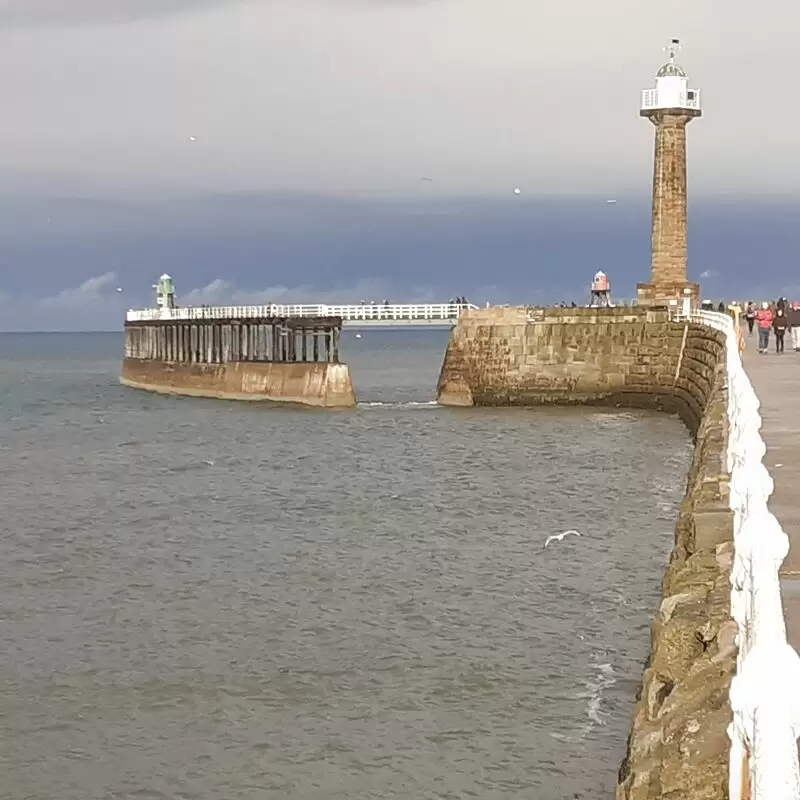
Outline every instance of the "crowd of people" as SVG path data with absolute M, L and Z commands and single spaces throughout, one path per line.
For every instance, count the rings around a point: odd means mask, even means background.
M 790 337 L 791 347 L 795 352 L 800 351 L 800 303 L 796 302 L 791 303 L 782 297 L 773 302 L 764 301 L 759 304 L 750 301 L 742 306 L 733 305 L 733 310 L 738 311 L 744 319 L 749 336 L 758 335 L 758 352 L 765 355 L 769 350 L 771 337 L 774 333 L 775 352 L 780 354 L 785 352 L 785 340 L 788 332 Z

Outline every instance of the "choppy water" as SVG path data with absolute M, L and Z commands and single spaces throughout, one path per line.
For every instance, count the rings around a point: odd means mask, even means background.
M 691 450 L 678 419 L 653 414 L 571 410 L 448 410 L 429 405 L 445 345 L 446 332 L 346 333 L 344 347 L 363 403 L 356 411 L 331 413 L 159 396 L 119 388 L 116 379 L 122 342 L 120 336 L 0 336 L 0 548 L 0 796 L 20 800 L 295 798 L 299 800 L 390 798 L 611 798 L 625 739 Z M 544 537 L 569 527 L 584 533 L 542 549 Z

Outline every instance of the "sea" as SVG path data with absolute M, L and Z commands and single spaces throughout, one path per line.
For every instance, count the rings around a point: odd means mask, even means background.
M 611 800 L 622 758 L 692 451 L 688 434 L 676 417 L 621 409 L 441 409 L 432 400 L 449 332 L 438 330 L 364 331 L 359 339 L 349 328 L 343 333 L 342 356 L 351 366 L 359 402 L 356 409 L 331 411 L 155 395 L 119 386 L 122 334 L 0 334 L 0 762 L 0 797 L 16 800 L 451 800 L 462 799 Z M 580 532 L 544 547 L 547 536 L 571 529 Z

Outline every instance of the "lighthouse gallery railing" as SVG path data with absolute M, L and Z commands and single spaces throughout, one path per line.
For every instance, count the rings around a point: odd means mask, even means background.
M 727 342 L 727 410 L 729 426 L 728 469 L 730 476 L 730 504 L 734 519 L 734 559 L 731 577 L 731 613 L 739 629 L 737 669 L 729 694 L 734 719 L 728 731 L 731 739 L 729 793 L 731 800 L 749 797 L 753 800 L 800 800 L 800 775 L 797 740 L 800 730 L 800 657 L 788 643 L 778 571 L 789 550 L 789 539 L 776 518 L 766 507 L 775 485 L 762 460 L 767 450 L 761 432 L 760 404 L 741 361 L 734 322 L 729 315 L 712 312 L 694 312 L 691 321 L 716 328 L 725 334 Z

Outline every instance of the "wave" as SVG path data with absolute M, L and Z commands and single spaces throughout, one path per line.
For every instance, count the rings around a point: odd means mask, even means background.
M 577 695 L 578 699 L 586 699 L 586 714 L 588 721 L 575 736 L 558 732 L 551 732 L 551 737 L 557 740 L 573 743 L 582 741 L 592 732 L 595 727 L 605 725 L 607 713 L 603 708 L 603 699 L 605 691 L 617 682 L 611 663 L 594 663 L 594 667 L 596 671 L 594 678 L 584 682 L 585 691 Z
M 632 421 L 639 419 L 636 413 L 632 412 L 612 412 L 603 411 L 592 414 L 595 424 L 599 427 L 609 427 L 614 428 L 626 426 Z
M 587 698 L 587 714 L 592 726 L 605 724 L 604 714 L 602 704 L 604 691 L 616 682 L 613 667 L 608 663 L 596 664 L 597 673 L 595 679 L 585 683 L 587 692 L 581 696 Z

